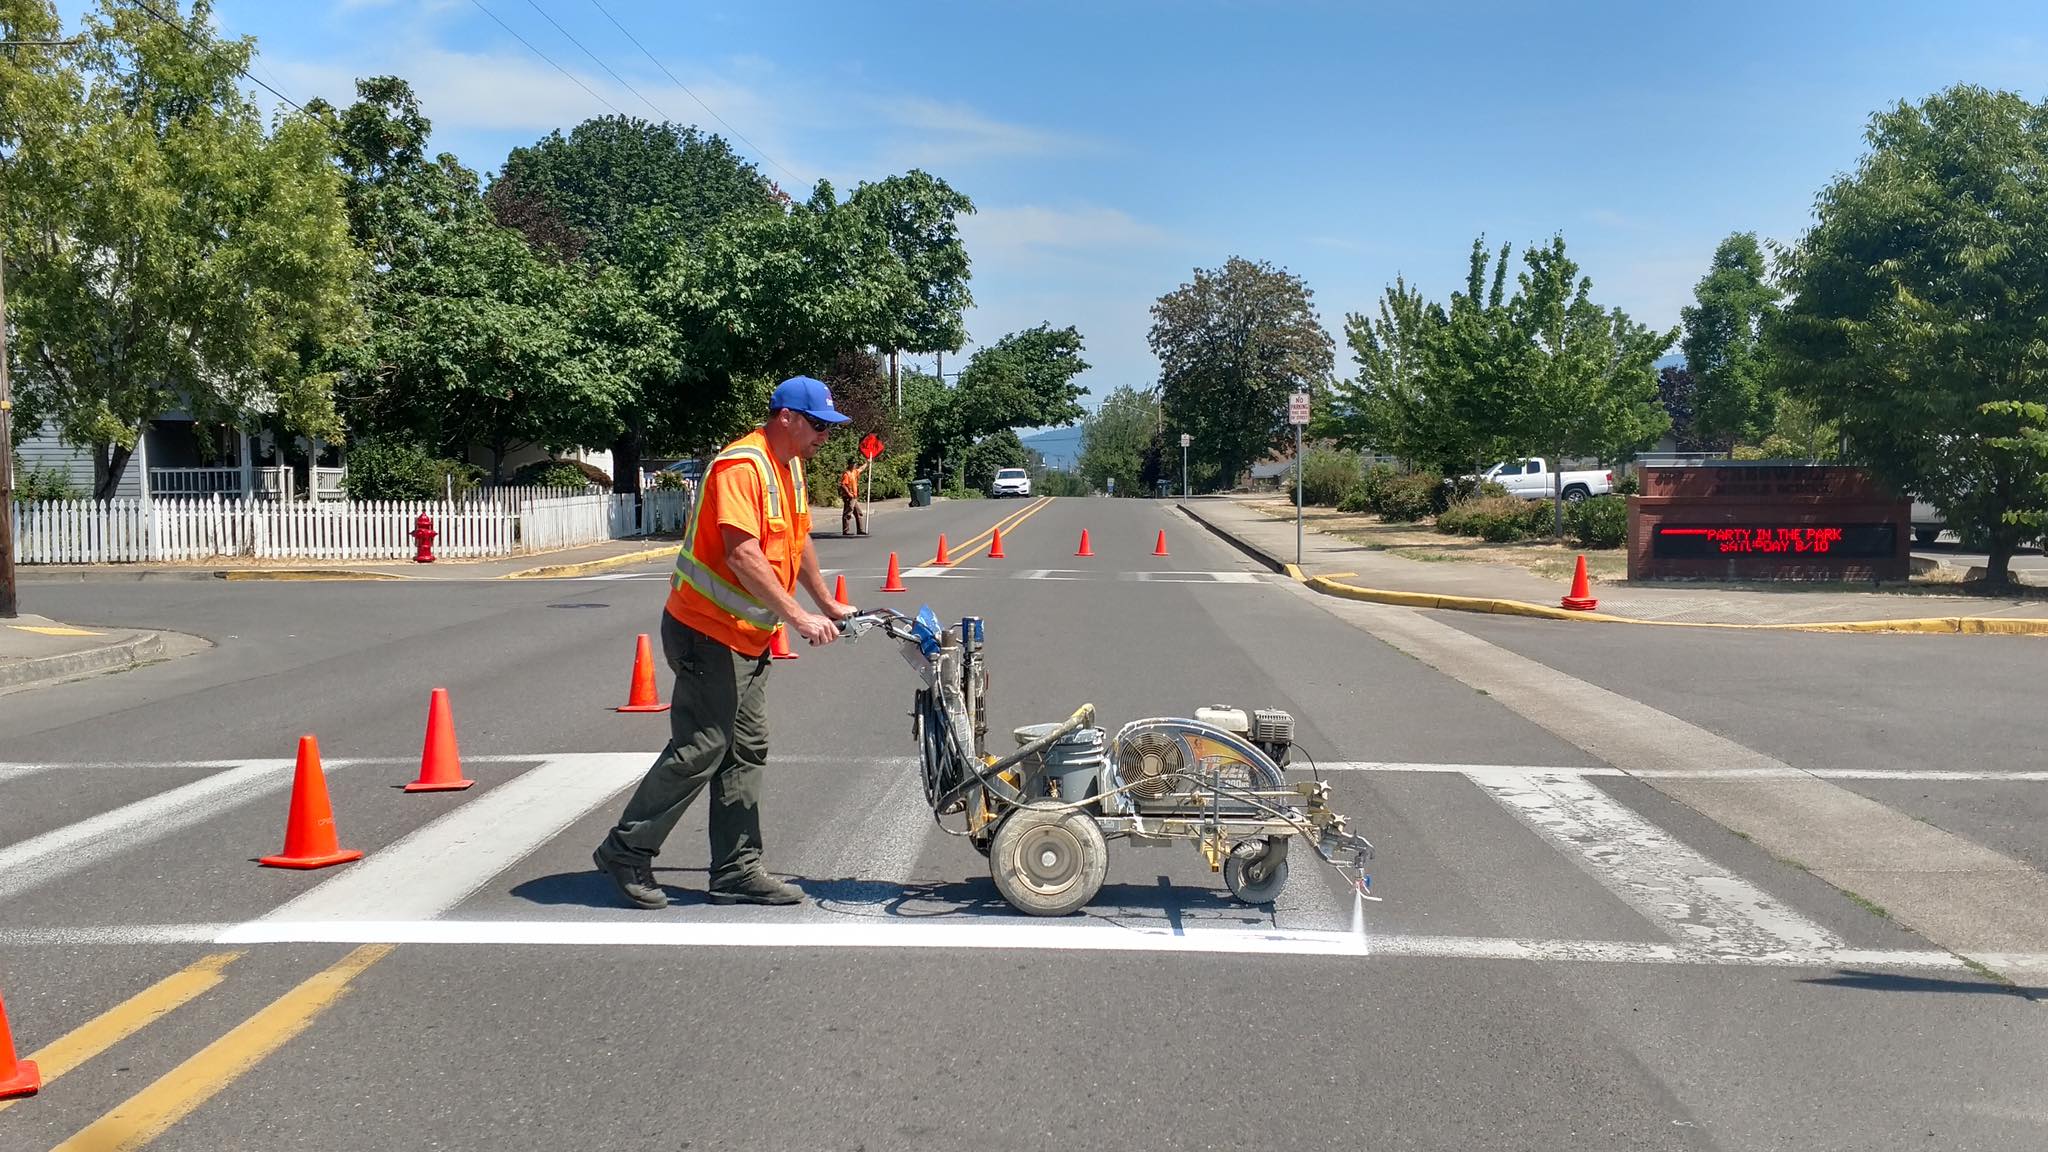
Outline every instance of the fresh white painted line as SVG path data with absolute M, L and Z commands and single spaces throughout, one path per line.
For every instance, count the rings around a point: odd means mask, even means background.
M 265 921 L 425 920 L 455 907 L 497 875 L 603 802 L 641 778 L 652 758 L 638 753 L 549 757 L 541 765 L 455 809 L 274 910 Z
M 1348 933 L 1265 930 L 1191 931 L 1176 934 L 1169 929 L 1108 926 L 1097 923 L 1064 925 L 1039 922 L 948 924 L 908 921 L 881 923 L 843 922 L 513 921 L 338 921 L 292 922 L 263 920 L 239 925 L 216 936 L 216 943 L 347 943 L 659 946 L 807 948 L 939 948 L 1366 955 L 1361 939 Z
M 0 946 L 123 946 L 182 943 L 209 943 L 237 925 L 229 923 L 192 923 L 186 924 L 94 925 L 0 929 Z
M 294 762 L 290 760 L 246 761 L 235 767 L 0 849 L 0 901 L 89 865 L 215 817 L 224 810 L 281 787 L 289 781 Z
M 1086 579 L 1087 573 L 1083 570 L 1024 570 L 1017 573 L 1015 578 L 1030 580 L 1074 581 Z
M 1117 573 L 1119 580 L 1143 582 L 1200 584 L 1198 583 L 1259 584 L 1265 582 L 1258 573 L 1238 571 L 1135 571 Z
M 1416 762 L 1322 761 L 1312 762 L 1303 756 L 1290 761 L 1289 768 L 1307 769 L 1313 766 L 1323 771 L 1396 773 L 1450 774 L 1468 776 L 1499 775 L 1518 776 L 1534 773 L 1563 776 L 1621 776 L 1626 774 L 1612 767 L 1566 767 Z
M 1811 955 L 1843 947 L 1839 938 L 1683 844 L 1582 777 L 1539 773 L 1472 774 L 1474 783 L 1585 868 L 1611 890 L 1691 948 L 1711 953 L 1753 958 Z
M 1721 769 L 1646 768 L 1626 771 L 1610 766 L 1524 765 L 1323 760 L 1313 763 L 1305 755 L 1294 762 L 1296 768 L 1316 767 L 1324 771 L 1472 775 L 1494 773 L 1656 779 L 1802 779 L 1950 782 L 2048 783 L 2048 769 L 2023 771 L 1867 768 L 1811 769 L 1754 767 Z M 52 770 L 79 769 L 226 769 L 255 762 L 247 759 L 169 760 L 0 763 L 0 782 Z M 915 758 L 802 754 L 771 754 L 771 762 L 790 765 L 883 766 L 912 762 Z M 465 763 L 533 764 L 562 755 L 585 754 L 536 752 L 521 754 L 464 754 Z M 322 761 L 327 768 L 417 763 L 417 756 L 335 757 Z M 650 764 L 657 750 L 650 748 L 646 754 Z
M 1512 765 L 1334 760 L 1312 761 L 1301 755 L 1290 766 L 1304 770 L 1315 767 L 1323 771 L 1470 775 L 1539 773 L 1544 775 L 1679 780 L 1802 779 L 1906 781 L 1970 783 L 2048 783 L 2048 770 L 2023 771 L 1865 768 L 1811 769 L 1754 767 L 1721 769 L 1645 768 L 1625 771 L 1611 766 Z M 49 770 L 86 769 L 224 769 L 254 762 L 249 760 L 158 760 L 121 762 L 89 761 L 70 763 L 0 763 L 0 782 Z M 913 762 L 915 758 L 771 753 L 771 765 L 855 767 L 890 766 Z M 464 763 L 495 764 L 536 764 L 557 755 L 539 752 L 524 754 L 466 754 Z M 330 769 L 362 765 L 417 765 L 416 756 L 327 758 L 322 763 Z M 650 764 L 659 750 L 650 747 L 644 756 Z

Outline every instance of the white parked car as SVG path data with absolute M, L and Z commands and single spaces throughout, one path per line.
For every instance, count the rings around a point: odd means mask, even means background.
M 996 498 L 1011 496 L 1024 497 L 1028 498 L 1031 494 L 1031 481 L 1026 470 L 1021 468 L 1001 468 L 996 472 L 991 489 L 991 495 Z
M 1576 502 L 1612 491 L 1613 479 L 1611 470 L 1565 471 L 1560 477 L 1549 469 L 1545 458 L 1533 457 L 1499 463 L 1487 470 L 1481 479 L 1502 485 L 1510 494 L 1526 500 L 1550 499 L 1560 481 L 1562 498 L 1567 502 Z

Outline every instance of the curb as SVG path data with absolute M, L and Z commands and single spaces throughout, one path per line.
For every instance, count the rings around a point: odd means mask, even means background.
M 1280 562 L 1181 504 L 1179 508 L 1193 520 L 1262 563 L 1320 593 L 1347 599 L 1408 607 L 1581 622 L 1733 630 L 1969 635 L 2048 635 L 2048 618 L 1946 617 L 1854 621 L 1771 623 L 1696 622 L 1648 620 L 1595 612 L 1582 612 L 1517 600 L 1420 593 L 1358 587 L 1325 577 L 1308 577 L 1292 564 Z
M 532 579 L 569 577 L 605 571 L 615 568 L 625 567 L 659 557 L 673 557 L 680 544 L 673 542 L 663 546 L 576 564 L 543 566 L 525 569 L 504 575 L 499 579 Z
M 157 658 L 163 654 L 164 644 L 162 634 L 151 632 L 121 643 L 81 652 L 29 659 L 17 664 L 0 668 L 0 690 L 107 671 L 124 670 Z
M 408 576 L 365 570 L 333 569 L 279 569 L 275 570 L 253 569 L 216 570 L 212 574 L 215 578 L 232 581 L 332 581 L 405 580 L 416 579 Z

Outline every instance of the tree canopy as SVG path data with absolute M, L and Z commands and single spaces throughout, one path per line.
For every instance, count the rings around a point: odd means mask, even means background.
M 1191 462 L 1200 461 L 1204 474 L 1227 484 L 1288 439 L 1287 404 L 1290 393 L 1324 387 L 1333 365 L 1333 343 L 1314 310 L 1311 291 L 1301 278 L 1269 264 L 1232 257 L 1219 269 L 1196 269 L 1193 280 L 1160 297 L 1153 305 L 1148 342 L 1161 367 L 1160 396 L 1166 423 L 1194 436 Z
M 360 340 L 365 320 L 354 292 L 364 258 L 352 240 L 327 132 L 312 115 L 282 115 L 270 129 L 235 81 L 253 53 L 253 41 L 215 38 L 203 5 L 180 24 L 161 23 L 133 4 L 106 0 L 84 20 L 82 46 L 9 55 L 0 175 L 8 191 L 0 213 L 8 265 L 9 311 L 26 414 L 53 420 L 67 441 L 92 449 L 97 496 L 112 494 L 149 420 L 174 407 L 204 418 L 252 422 L 271 417 L 313 436 L 340 434 L 323 348 Z M 7 8 L 7 37 L 55 34 L 57 23 L 50 5 L 16 0 Z
M 1989 579 L 2003 583 L 2013 549 L 2032 536 L 2048 503 L 2048 475 L 2029 431 L 2036 407 L 2048 402 L 2048 103 L 2032 103 L 2016 94 L 1958 85 L 1914 105 L 1902 103 L 1871 118 L 1866 151 L 1855 171 L 1835 179 L 1818 197 L 1814 226 L 1784 256 L 1784 285 L 1791 297 L 1771 340 L 1777 379 L 1787 390 L 1810 401 L 1848 437 L 1851 455 L 1901 492 L 1930 500 L 1965 538 L 1987 550 Z

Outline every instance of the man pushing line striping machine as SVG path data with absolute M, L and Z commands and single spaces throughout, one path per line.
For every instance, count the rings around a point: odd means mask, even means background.
M 1272 903 L 1286 883 L 1289 843 L 1298 837 L 1368 900 L 1373 846 L 1328 807 L 1329 785 L 1321 779 L 1289 784 L 1283 770 L 1293 750 L 1293 717 L 1281 710 L 1198 709 L 1193 719 L 1167 717 L 1133 720 L 1107 739 L 1088 703 L 1061 722 L 1017 728 L 1017 749 L 1000 758 L 987 752 L 987 688 L 983 621 L 972 616 L 945 628 L 927 606 L 912 618 L 884 608 L 860 611 L 837 622 L 841 634 L 852 641 L 878 627 L 901 644 L 902 655 L 921 681 L 911 713 L 927 801 L 943 831 L 966 838 L 990 860 L 991 877 L 1005 900 L 1021 912 L 1049 917 L 1071 913 L 1093 900 L 1106 877 L 1109 839 L 1145 844 L 1192 842 L 1238 900 L 1253 905 Z M 947 825 L 957 815 L 965 827 Z

